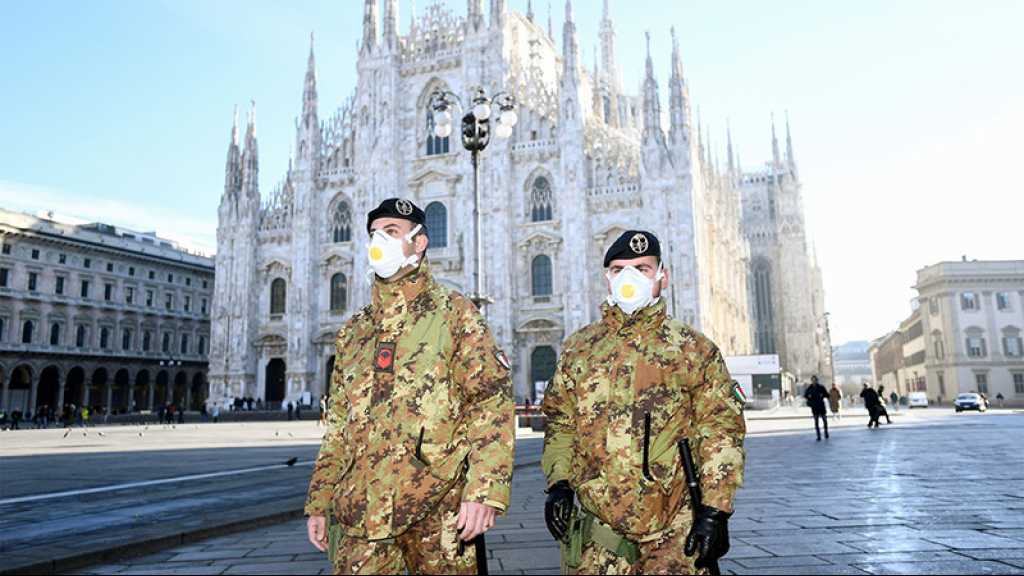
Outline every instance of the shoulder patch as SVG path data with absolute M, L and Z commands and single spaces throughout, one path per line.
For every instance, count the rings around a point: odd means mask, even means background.
M 494 351 L 494 355 L 497 361 L 506 369 L 510 369 L 510 363 L 508 359 L 506 354 L 501 350 L 496 348 Z
M 747 397 L 741 385 L 737 381 L 733 381 L 732 388 L 732 394 L 734 399 L 739 403 L 742 408 L 747 402 Z

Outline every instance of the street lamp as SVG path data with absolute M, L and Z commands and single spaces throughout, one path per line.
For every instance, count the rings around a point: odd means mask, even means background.
M 474 272 L 474 292 L 470 299 L 482 310 L 485 305 L 494 302 L 484 294 L 484 278 L 482 264 L 482 218 L 480 210 L 479 170 L 480 154 L 490 143 L 494 107 L 499 108 L 495 121 L 494 132 L 498 138 L 505 139 L 509 138 L 518 119 L 515 109 L 515 98 L 507 92 L 500 92 L 489 98 L 482 88 L 476 88 L 472 101 L 472 109 L 463 115 L 461 123 L 461 141 L 464 148 L 471 152 L 471 160 L 473 168 L 475 261 Z M 455 106 L 464 111 L 461 100 L 455 93 L 438 89 L 433 92 L 429 102 L 434 112 L 434 135 L 440 138 L 447 138 L 453 131 L 451 108 Z

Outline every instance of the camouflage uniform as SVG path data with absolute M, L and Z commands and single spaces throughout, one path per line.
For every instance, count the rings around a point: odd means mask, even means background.
M 332 561 L 337 573 L 396 572 L 406 566 L 411 573 L 471 573 L 475 571 L 474 548 L 467 545 L 460 556 L 455 535 L 455 521 L 461 501 L 487 504 L 503 512 L 508 507 L 513 463 L 513 402 L 507 361 L 472 302 L 434 282 L 426 264 L 393 281 L 375 281 L 372 303 L 352 317 L 338 334 L 327 430 L 316 462 L 305 508 L 306 514 L 328 517 Z
M 602 308 L 603 319 L 578 331 L 566 341 L 557 371 L 546 391 L 542 409 L 548 418 L 542 464 L 549 485 L 567 479 L 583 507 L 618 535 L 639 544 L 639 561 L 632 565 L 593 542 L 584 546 L 579 573 L 694 573 L 693 558 L 684 556 L 683 545 L 692 522 L 692 512 L 676 441 L 689 437 L 699 460 L 704 504 L 731 513 L 733 495 L 742 482 L 744 456 L 742 445 L 745 429 L 742 407 L 720 353 L 711 340 L 667 316 L 664 300 L 627 316 L 618 307 L 606 304 Z M 642 458 L 646 441 L 649 464 L 645 472 Z M 645 422 L 649 419 L 650 436 L 645 437 Z

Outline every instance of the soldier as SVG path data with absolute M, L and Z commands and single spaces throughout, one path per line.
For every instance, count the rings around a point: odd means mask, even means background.
M 477 567 L 474 547 L 465 545 L 490 528 L 509 503 L 514 446 L 513 403 L 508 359 L 495 343 L 484 319 L 471 301 L 434 281 L 424 254 L 429 243 L 422 210 L 405 199 L 388 199 L 368 214 L 369 262 L 375 276 L 371 303 L 353 316 L 338 333 L 327 429 L 315 466 L 305 507 L 310 542 L 330 556 L 336 573 L 474 573 Z
M 669 271 L 662 265 L 659 241 L 651 232 L 627 231 L 614 242 L 603 259 L 610 295 L 602 307 L 602 319 L 579 330 L 565 342 L 557 370 L 545 393 L 543 408 L 547 421 L 542 465 L 549 486 L 544 518 L 553 536 L 562 543 L 563 572 L 587 574 L 690 574 L 713 563 L 729 550 L 727 519 L 732 513 L 734 492 L 742 484 L 745 426 L 742 410 L 745 399 L 741 388 L 731 380 L 717 346 L 697 331 L 669 317 L 661 294 L 669 284 Z M 704 503 L 693 513 L 677 443 L 688 437 L 697 456 Z

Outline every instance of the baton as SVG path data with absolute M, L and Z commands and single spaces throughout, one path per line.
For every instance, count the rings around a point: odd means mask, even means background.
M 682 461 L 695 521 L 699 510 L 702 505 L 702 493 L 688 437 L 678 441 L 678 447 Z M 705 564 L 712 576 L 720 576 L 720 571 L 717 560 L 713 560 Z

